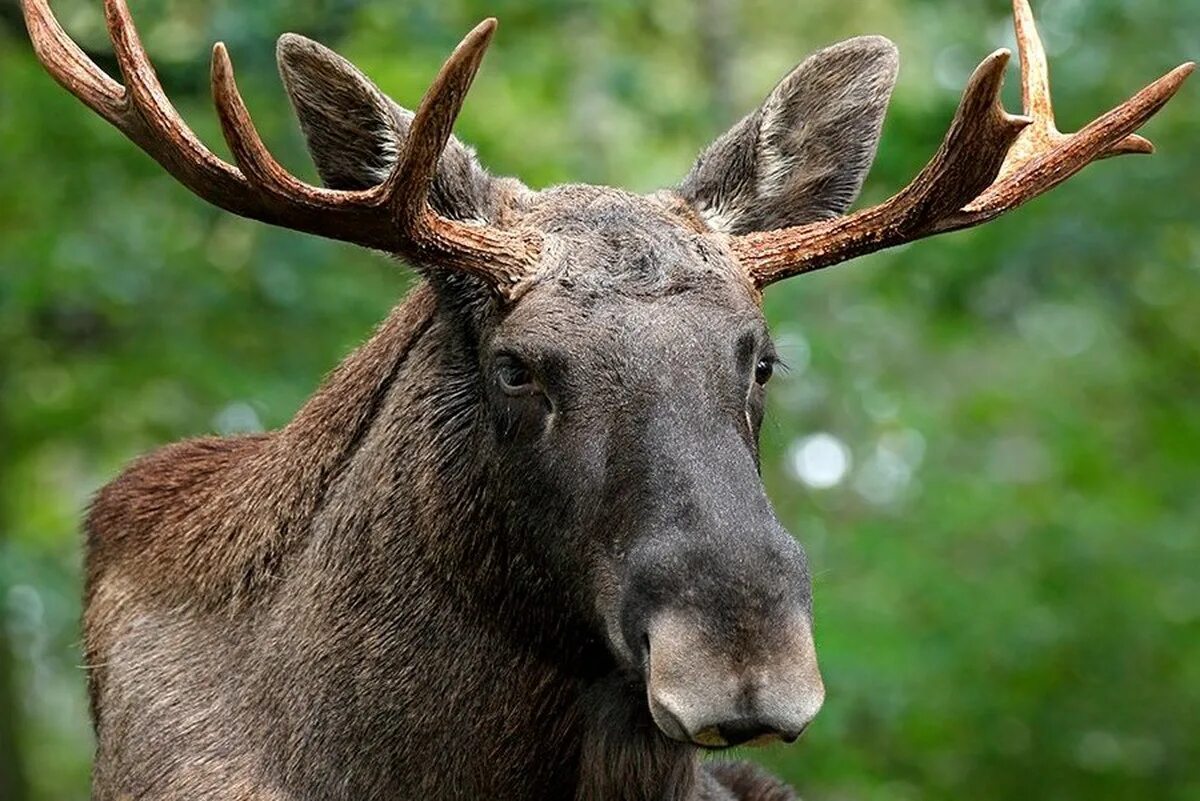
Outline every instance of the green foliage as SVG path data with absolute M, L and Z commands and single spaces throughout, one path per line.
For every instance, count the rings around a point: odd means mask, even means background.
M 883 254 L 772 289 L 766 305 L 791 372 L 776 379 L 764 441 L 764 476 L 782 517 L 809 548 L 815 572 L 818 642 L 829 692 L 825 710 L 802 746 L 756 753 L 814 800 L 1015 799 L 1034 797 L 1186 801 L 1200 797 L 1200 314 L 1198 95 L 1193 85 L 1148 129 L 1162 155 L 1105 163 L 995 225 Z M 17 735 L 19 762 L 0 758 L 0 790 L 20 798 L 11 765 L 20 764 L 30 799 L 85 799 L 90 745 L 78 635 L 81 515 L 90 494 L 135 455 L 180 437 L 278 426 L 403 293 L 411 274 L 371 254 L 227 217 L 195 199 L 45 76 L 32 57 L 11 3 L 0 12 L 0 738 Z M 336 45 L 404 103 L 412 106 L 447 50 L 480 17 L 494 12 L 504 23 L 457 130 L 495 172 L 517 174 L 534 186 L 579 179 L 648 190 L 677 181 L 695 153 L 810 49 L 849 35 L 880 31 L 899 42 L 906 62 L 865 200 L 878 199 L 905 183 L 938 144 L 968 70 L 989 50 L 1010 41 L 1004 0 L 744 1 L 666 2 L 285 0 L 133 3 L 169 90 L 205 141 L 221 142 L 204 90 L 210 41 L 227 39 L 257 121 L 288 165 L 307 164 L 270 63 L 274 35 L 296 29 Z M 1175 0 L 1036 1 L 1050 50 L 1063 127 L 1078 125 L 1200 49 L 1200 10 Z M 94 53 L 107 52 L 98 0 L 56 0 L 63 20 Z

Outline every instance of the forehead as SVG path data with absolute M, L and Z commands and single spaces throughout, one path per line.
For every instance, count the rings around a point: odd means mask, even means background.
M 674 193 L 664 192 L 645 197 L 606 187 L 572 185 L 539 192 L 526 211 L 523 221 L 545 234 L 546 245 L 537 283 L 559 287 L 558 297 L 571 298 L 580 303 L 600 303 L 605 299 L 626 298 L 649 302 L 687 293 L 697 302 L 731 306 L 758 306 L 757 293 L 740 267 L 717 238 Z
M 763 328 L 758 292 L 725 247 L 668 194 L 644 197 L 602 187 L 570 186 L 543 192 L 524 219 L 546 235 L 545 255 L 536 283 L 507 314 L 497 330 L 502 339 L 517 340 L 573 355 L 606 357 L 622 351 L 668 351 L 682 356 Z

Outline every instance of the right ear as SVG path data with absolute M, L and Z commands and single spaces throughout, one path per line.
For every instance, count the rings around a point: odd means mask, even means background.
M 731 234 L 770 230 L 842 215 L 856 198 L 875 155 L 885 113 L 897 75 L 898 55 L 894 44 L 880 36 L 865 36 L 839 43 L 810 56 L 779 83 L 758 110 L 747 116 L 703 152 L 678 190 L 713 230 Z
M 277 56 L 281 76 L 304 133 L 311 157 L 325 185 L 331 189 L 358 190 L 374 187 L 385 180 L 397 160 L 414 113 L 393 102 L 350 62 L 317 42 L 295 34 L 286 34 L 278 41 Z M 485 222 L 494 218 L 502 201 L 497 181 L 480 166 L 472 149 L 451 136 L 441 156 L 428 201 L 435 211 L 452 220 Z

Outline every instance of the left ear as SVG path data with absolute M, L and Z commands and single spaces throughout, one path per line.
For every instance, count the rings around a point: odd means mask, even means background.
M 730 235 L 775 229 L 837 216 L 845 212 L 858 195 L 876 151 L 884 116 L 897 75 L 899 61 L 896 46 L 884 37 L 870 36 L 847 40 L 811 55 L 778 84 L 760 108 L 742 120 L 705 150 L 678 190 L 713 229 Z
M 406 140 L 414 113 L 393 102 L 348 60 L 316 42 L 293 33 L 280 37 L 277 54 L 280 72 L 307 141 L 309 151 L 326 187 L 342 190 L 362 190 L 376 186 L 387 178 Z M 452 135 L 440 156 L 430 191 L 430 204 L 439 213 L 451 219 L 480 222 L 494 218 L 503 199 L 502 183 L 515 188 L 515 182 L 491 177 L 478 162 L 473 151 Z

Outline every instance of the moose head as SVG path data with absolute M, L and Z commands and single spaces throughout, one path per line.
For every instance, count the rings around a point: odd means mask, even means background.
M 22 0 L 37 54 L 56 79 L 201 197 L 237 215 L 398 255 L 422 272 L 451 331 L 436 374 L 457 401 L 438 425 L 472 431 L 470 461 L 495 530 L 538 578 L 530 590 L 555 598 L 571 636 L 599 644 L 614 670 L 634 676 L 657 729 L 671 739 L 709 748 L 800 735 L 822 705 L 824 691 L 813 643 L 810 581 L 803 549 L 777 520 L 758 476 L 758 441 L 767 384 L 777 360 L 761 309 L 762 290 L 777 281 L 895 245 L 984 223 L 1044 193 L 1099 158 L 1153 149 L 1134 132 L 1170 99 L 1194 66 L 1182 65 L 1073 135 L 1057 131 L 1050 102 L 1045 59 L 1026 0 L 1014 0 L 1025 105 L 1022 116 L 1005 113 L 999 98 L 1009 52 L 989 55 L 971 76 L 941 149 L 907 187 L 877 206 L 848 214 L 872 162 L 899 65 L 894 45 L 880 37 L 860 37 L 817 52 L 785 77 L 760 106 L 704 151 L 680 185 L 645 196 L 605 187 L 570 185 L 535 191 L 513 179 L 492 177 L 450 132 L 497 24 L 489 19 L 470 32 L 444 65 L 414 114 L 393 102 L 349 62 L 315 42 L 290 34 L 278 44 L 281 72 L 324 186 L 308 185 L 272 158 L 250 121 L 223 45 L 214 50 L 212 77 L 217 112 L 236 167 L 217 157 L 196 138 L 166 99 L 122 0 L 104 2 L 124 86 L 106 76 L 69 40 L 43 0 Z

